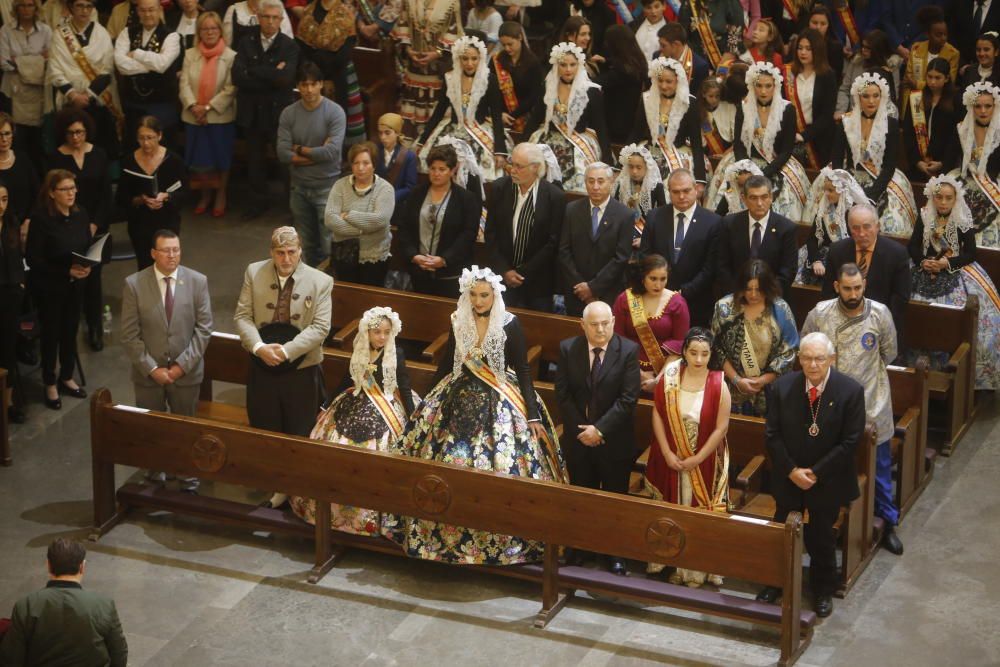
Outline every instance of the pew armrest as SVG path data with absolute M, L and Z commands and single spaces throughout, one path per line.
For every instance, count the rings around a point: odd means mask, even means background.
M 910 407 L 895 424 L 894 435 L 900 439 L 905 440 L 907 433 L 911 428 L 915 428 L 915 425 L 920 415 L 920 410 L 916 407 Z
M 422 356 L 425 361 L 436 364 L 439 360 L 444 348 L 447 344 L 449 333 L 443 333 L 427 346 L 422 353 Z
M 540 345 L 534 345 L 529 348 L 526 356 L 528 365 L 531 370 L 532 377 L 535 381 L 538 379 L 539 363 L 541 357 L 542 349 Z
M 967 363 L 967 359 L 971 351 L 969 343 L 963 341 L 956 349 L 949 359 L 945 366 L 945 370 L 953 373 L 958 372 L 964 363 Z
M 358 332 L 360 323 L 360 319 L 354 319 L 339 330 L 333 333 L 330 337 L 330 341 L 333 347 L 344 349 L 346 343 L 352 339 Z
M 765 466 L 766 460 L 764 456 L 760 455 L 755 455 L 739 473 L 735 482 L 734 487 L 743 491 L 746 493 L 750 491 L 759 491 L 761 484 L 761 478 L 759 474 Z

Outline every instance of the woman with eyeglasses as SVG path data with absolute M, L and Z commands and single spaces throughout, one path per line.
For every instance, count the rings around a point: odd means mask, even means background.
M 153 233 L 160 229 L 168 229 L 179 234 L 181 219 L 180 211 L 184 190 L 185 171 L 181 159 L 161 145 L 163 134 L 159 121 L 154 116 L 144 116 L 139 122 L 136 136 L 139 146 L 135 151 L 126 155 L 122 161 L 122 173 L 117 192 L 117 204 L 127 211 L 128 231 L 140 270 L 152 265 Z
M 16 14 L 13 21 L 0 28 L 0 67 L 4 71 L 0 91 L 12 101 L 11 114 L 18 127 L 18 148 L 34 157 L 36 165 L 42 156 L 42 120 L 43 116 L 46 66 L 53 31 L 40 20 L 40 0 L 14 0 L 13 8 Z
M 41 371 L 45 387 L 44 404 L 51 409 L 58 410 L 62 407 L 60 393 L 77 398 L 86 398 L 86 393 L 72 378 L 77 357 L 76 338 L 78 328 L 82 286 L 92 270 L 74 260 L 73 253 L 86 254 L 95 230 L 86 213 L 77 204 L 77 185 L 73 173 L 56 168 L 46 175 L 28 234 L 25 254 L 30 271 L 31 285 L 38 311 L 41 345 Z
M 78 189 L 76 203 L 88 216 L 88 220 L 95 226 L 95 236 L 108 232 L 111 220 L 112 198 L 110 161 L 105 151 L 90 141 L 94 128 L 93 121 L 86 112 L 70 107 L 58 113 L 55 120 L 55 135 L 64 140 L 48 158 L 48 168 L 65 170 L 74 175 Z M 88 343 L 95 352 L 103 349 L 102 326 L 102 312 L 103 304 L 101 274 L 101 264 L 93 267 L 84 287 L 83 310 L 88 330 Z
M 29 218 L 38 190 L 38 177 L 35 166 L 25 154 L 15 154 L 13 147 L 15 131 L 15 126 L 10 115 L 0 112 L 0 179 L 7 183 L 11 196 L 10 207 L 17 220 L 22 222 Z

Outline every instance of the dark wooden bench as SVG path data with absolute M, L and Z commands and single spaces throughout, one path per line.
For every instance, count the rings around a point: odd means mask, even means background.
M 893 458 L 896 463 L 896 496 L 901 522 L 932 478 L 937 451 L 927 446 L 927 436 L 929 400 L 929 384 L 927 367 L 921 359 L 916 368 L 888 367 L 890 386 L 895 422 L 895 431 L 891 440 Z
M 780 629 L 780 665 L 793 664 L 811 640 L 816 615 L 801 610 L 801 516 L 793 513 L 784 524 L 735 520 L 729 515 L 679 507 L 644 499 L 492 473 L 413 458 L 314 441 L 217 422 L 114 405 L 109 390 L 100 389 L 91 400 L 91 427 L 95 526 L 92 538 L 97 540 L 136 507 L 173 511 L 250 528 L 313 536 L 316 562 L 309 580 L 316 581 L 332 567 L 343 550 L 353 546 L 402 555 L 402 551 L 388 540 L 346 535 L 329 529 L 329 503 L 343 503 L 538 540 L 546 545 L 543 564 L 482 568 L 486 571 L 540 583 L 542 606 L 534 624 L 543 628 L 579 590 L 737 619 Z M 580 567 L 559 567 L 558 556 L 560 545 L 628 558 L 707 570 L 724 576 L 784 588 L 781 607 L 722 592 L 696 591 L 658 581 L 619 577 Z M 317 526 L 310 526 L 284 513 L 226 500 L 189 496 L 163 488 L 129 484 L 116 489 L 115 466 L 120 464 L 255 488 L 279 487 L 292 494 L 317 499 Z
M 949 354 L 949 360 L 941 370 L 930 371 L 929 386 L 931 400 L 944 407 L 941 427 L 944 431 L 941 454 L 950 455 L 973 421 L 976 409 L 975 392 L 976 355 L 979 305 L 976 295 L 970 295 L 965 308 L 911 301 L 907 305 L 902 345 L 911 349 L 942 351 Z M 819 287 L 793 284 L 789 300 L 797 322 L 804 322 L 809 311 L 821 300 Z
M 12 457 L 9 436 L 9 418 L 8 413 L 9 403 L 7 397 L 7 379 L 8 375 L 5 369 L 0 368 L 0 465 L 5 466 L 11 466 L 13 462 Z

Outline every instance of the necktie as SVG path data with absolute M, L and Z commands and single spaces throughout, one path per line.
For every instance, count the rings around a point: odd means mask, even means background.
M 595 205 L 592 209 L 592 215 L 591 219 L 592 227 L 592 238 L 596 238 L 600 221 L 599 216 L 600 209 Z
M 818 397 L 818 392 L 817 387 L 813 386 L 809 390 L 809 396 L 810 406 L 814 405 Z
M 753 226 L 753 230 L 750 247 L 750 258 L 758 258 L 761 244 L 761 226 L 759 222 L 755 222 Z
M 527 247 L 533 220 L 533 199 L 529 191 L 522 206 L 517 223 L 517 228 L 514 243 L 513 263 L 515 267 L 522 263 Z
M 590 399 L 588 407 L 588 415 L 593 421 L 596 411 L 596 395 L 597 397 L 596 389 L 597 379 L 602 366 L 601 356 L 602 350 L 598 347 L 593 348 L 594 358 L 591 369 L 590 378 Z
M 174 305 L 174 296 L 171 284 L 172 277 L 163 277 L 166 285 L 164 300 L 164 306 L 168 325 L 170 324 Z
M 682 246 L 684 235 L 685 213 L 679 213 L 675 222 L 675 233 L 673 257 L 674 262 L 676 263 Z
M 976 0 L 976 8 L 973 17 L 973 23 L 975 34 L 977 34 L 981 31 L 983 16 L 984 0 Z
M 857 264 L 863 278 L 866 278 L 869 266 L 868 255 L 868 250 L 859 250 L 859 256 Z

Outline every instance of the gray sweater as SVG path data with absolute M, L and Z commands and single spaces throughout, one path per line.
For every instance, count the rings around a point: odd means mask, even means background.
M 349 175 L 336 182 L 330 191 L 325 212 L 325 224 L 332 232 L 334 241 L 342 241 L 353 238 L 358 238 L 360 244 L 359 261 L 363 263 L 378 262 L 389 258 L 391 237 L 390 223 L 395 203 L 395 192 L 393 186 L 381 177 L 374 175 L 374 185 L 364 196 L 359 197 L 353 187 L 353 177 Z M 347 218 L 342 217 L 346 210 Z
M 277 137 L 276 153 L 283 164 L 290 164 L 292 159 L 292 145 L 299 145 L 311 148 L 309 158 L 314 164 L 302 166 L 294 165 L 290 166 L 291 185 L 306 188 L 329 189 L 340 174 L 341 153 L 346 127 L 346 114 L 338 104 L 324 97 L 316 109 L 309 112 L 299 100 L 285 108 L 280 115 Z

